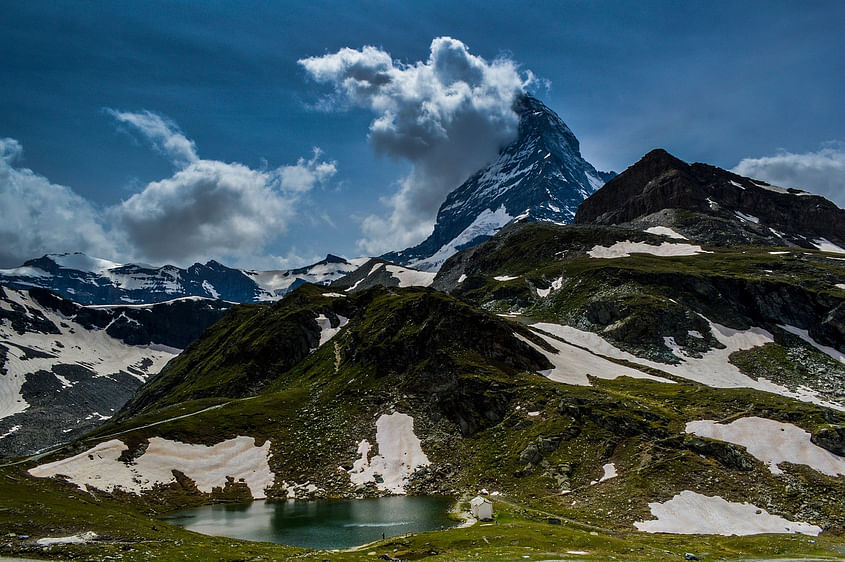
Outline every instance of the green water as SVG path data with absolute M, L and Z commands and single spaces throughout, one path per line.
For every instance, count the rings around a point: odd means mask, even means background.
M 445 497 L 417 497 L 393 496 L 384 498 L 338 501 L 321 501 L 268 503 L 264 501 L 256 501 L 249 504 L 204 506 L 175 513 L 166 518 L 168 522 L 179 525 L 189 530 L 205 534 L 257 541 L 263 541 L 321 549 L 344 548 L 363 544 L 386 537 L 395 536 L 454 526 L 455 522 L 446 516 L 453 500 Z

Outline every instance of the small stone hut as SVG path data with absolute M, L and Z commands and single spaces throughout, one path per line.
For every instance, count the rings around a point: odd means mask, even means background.
M 470 509 L 472 516 L 479 520 L 493 520 L 493 504 L 489 499 L 479 496 L 477 496 L 470 501 Z

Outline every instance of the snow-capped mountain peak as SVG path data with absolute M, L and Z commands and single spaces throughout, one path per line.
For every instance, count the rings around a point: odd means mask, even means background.
M 500 151 L 498 157 L 486 167 L 475 173 L 449 195 L 439 210 L 433 233 L 418 246 L 401 251 L 385 254 L 384 259 L 423 270 L 436 271 L 448 257 L 460 250 L 485 240 L 513 220 L 537 220 L 571 224 L 578 205 L 615 174 L 598 171 L 581 156 L 579 142 L 567 125 L 551 110 L 535 98 L 524 94 L 515 101 L 514 110 L 521 116 L 517 139 Z

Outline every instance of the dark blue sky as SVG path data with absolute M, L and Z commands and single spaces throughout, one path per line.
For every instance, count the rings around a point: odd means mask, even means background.
M 412 165 L 407 161 L 376 156 L 367 142 L 368 127 L 377 114 L 363 106 L 331 111 L 314 109 L 332 89 L 309 76 L 298 60 L 373 44 L 405 64 L 428 59 L 431 39 L 446 35 L 464 42 L 471 53 L 490 61 L 504 55 L 549 84 L 528 87 L 566 121 L 581 141 L 584 156 L 600 169 L 621 171 L 653 147 L 664 147 L 683 159 L 733 168 L 746 158 L 777 157 L 784 178 L 802 166 L 822 158 L 822 169 L 811 176 L 818 186 L 797 185 L 822 192 L 842 205 L 843 165 L 845 113 L 842 109 L 845 6 L 844 2 L 597 2 L 425 2 L 201 2 L 3 2 L 0 26 L 0 138 L 16 139 L 23 151 L 11 165 L 19 172 L 26 167 L 53 184 L 63 184 L 89 203 L 109 237 L 115 228 L 131 229 L 125 214 L 116 220 L 116 207 L 152 182 L 172 177 L 179 167 L 129 124 L 105 110 L 154 112 L 193 141 L 200 159 L 242 164 L 258 172 L 312 158 L 312 146 L 323 150 L 317 161 L 334 162 L 336 172 L 288 199 L 285 220 L 262 222 L 271 234 L 243 238 L 250 248 L 212 244 L 207 256 L 195 248 L 171 254 L 145 246 L 112 248 L 112 259 L 147 258 L 175 261 L 216 257 L 228 263 L 266 267 L 294 265 L 331 252 L 351 256 L 361 254 L 362 220 L 369 215 L 389 215 L 384 199 L 391 196 Z M 0 262 L 30 254 L 67 250 L 60 237 L 36 236 L 41 218 L 0 237 L 8 247 Z M 769 161 L 748 164 L 763 176 Z M 85 251 L 108 250 L 91 243 Z

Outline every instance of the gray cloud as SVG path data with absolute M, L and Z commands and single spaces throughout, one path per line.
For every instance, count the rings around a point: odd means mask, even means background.
M 832 141 L 822 145 L 818 151 L 799 154 L 783 151 L 771 156 L 743 159 L 732 171 L 742 175 L 764 180 L 775 185 L 802 189 L 823 195 L 841 207 L 845 207 L 845 143 L 838 141 Z
M 116 253 L 116 247 L 104 229 L 99 211 L 86 200 L 67 187 L 55 184 L 27 168 L 16 167 L 16 163 L 24 151 L 17 140 L 3 137 L 0 141 L 0 206 L 3 216 L 0 226 L 0 267 L 11 267 L 19 265 L 27 260 L 44 254 L 68 251 L 80 251 L 107 258 L 113 258 Z
M 297 164 L 269 170 L 254 170 L 242 164 L 200 159 L 197 155 L 193 141 L 188 139 L 171 123 L 152 113 L 111 112 L 122 122 L 133 126 L 181 168 L 168 178 L 152 182 L 108 212 L 116 229 L 125 236 L 127 245 L 145 259 L 158 262 L 169 261 L 180 263 L 212 256 L 253 256 L 259 253 L 267 242 L 286 228 L 294 215 L 296 203 L 301 195 L 328 180 L 336 173 L 336 163 L 320 160 L 321 152 L 315 148 L 312 159 L 299 158 Z
M 377 153 L 409 161 L 413 165 L 410 174 L 399 182 L 399 189 L 384 201 L 390 208 L 389 216 L 370 215 L 363 222 L 364 238 L 358 242 L 363 250 L 373 254 L 414 244 L 430 233 L 437 210 L 447 194 L 475 171 L 494 158 L 500 148 L 515 138 L 519 119 L 512 108 L 513 99 L 535 79 L 530 72 L 521 72 L 516 63 L 508 58 L 499 58 L 489 62 L 471 53 L 461 41 L 447 37 L 438 37 L 432 41 L 428 60 L 407 64 L 393 60 L 389 53 L 376 47 L 366 46 L 359 50 L 345 48 L 335 53 L 298 61 L 315 81 L 332 85 L 334 89 L 331 101 L 363 107 L 377 114 L 369 129 L 369 142 Z

